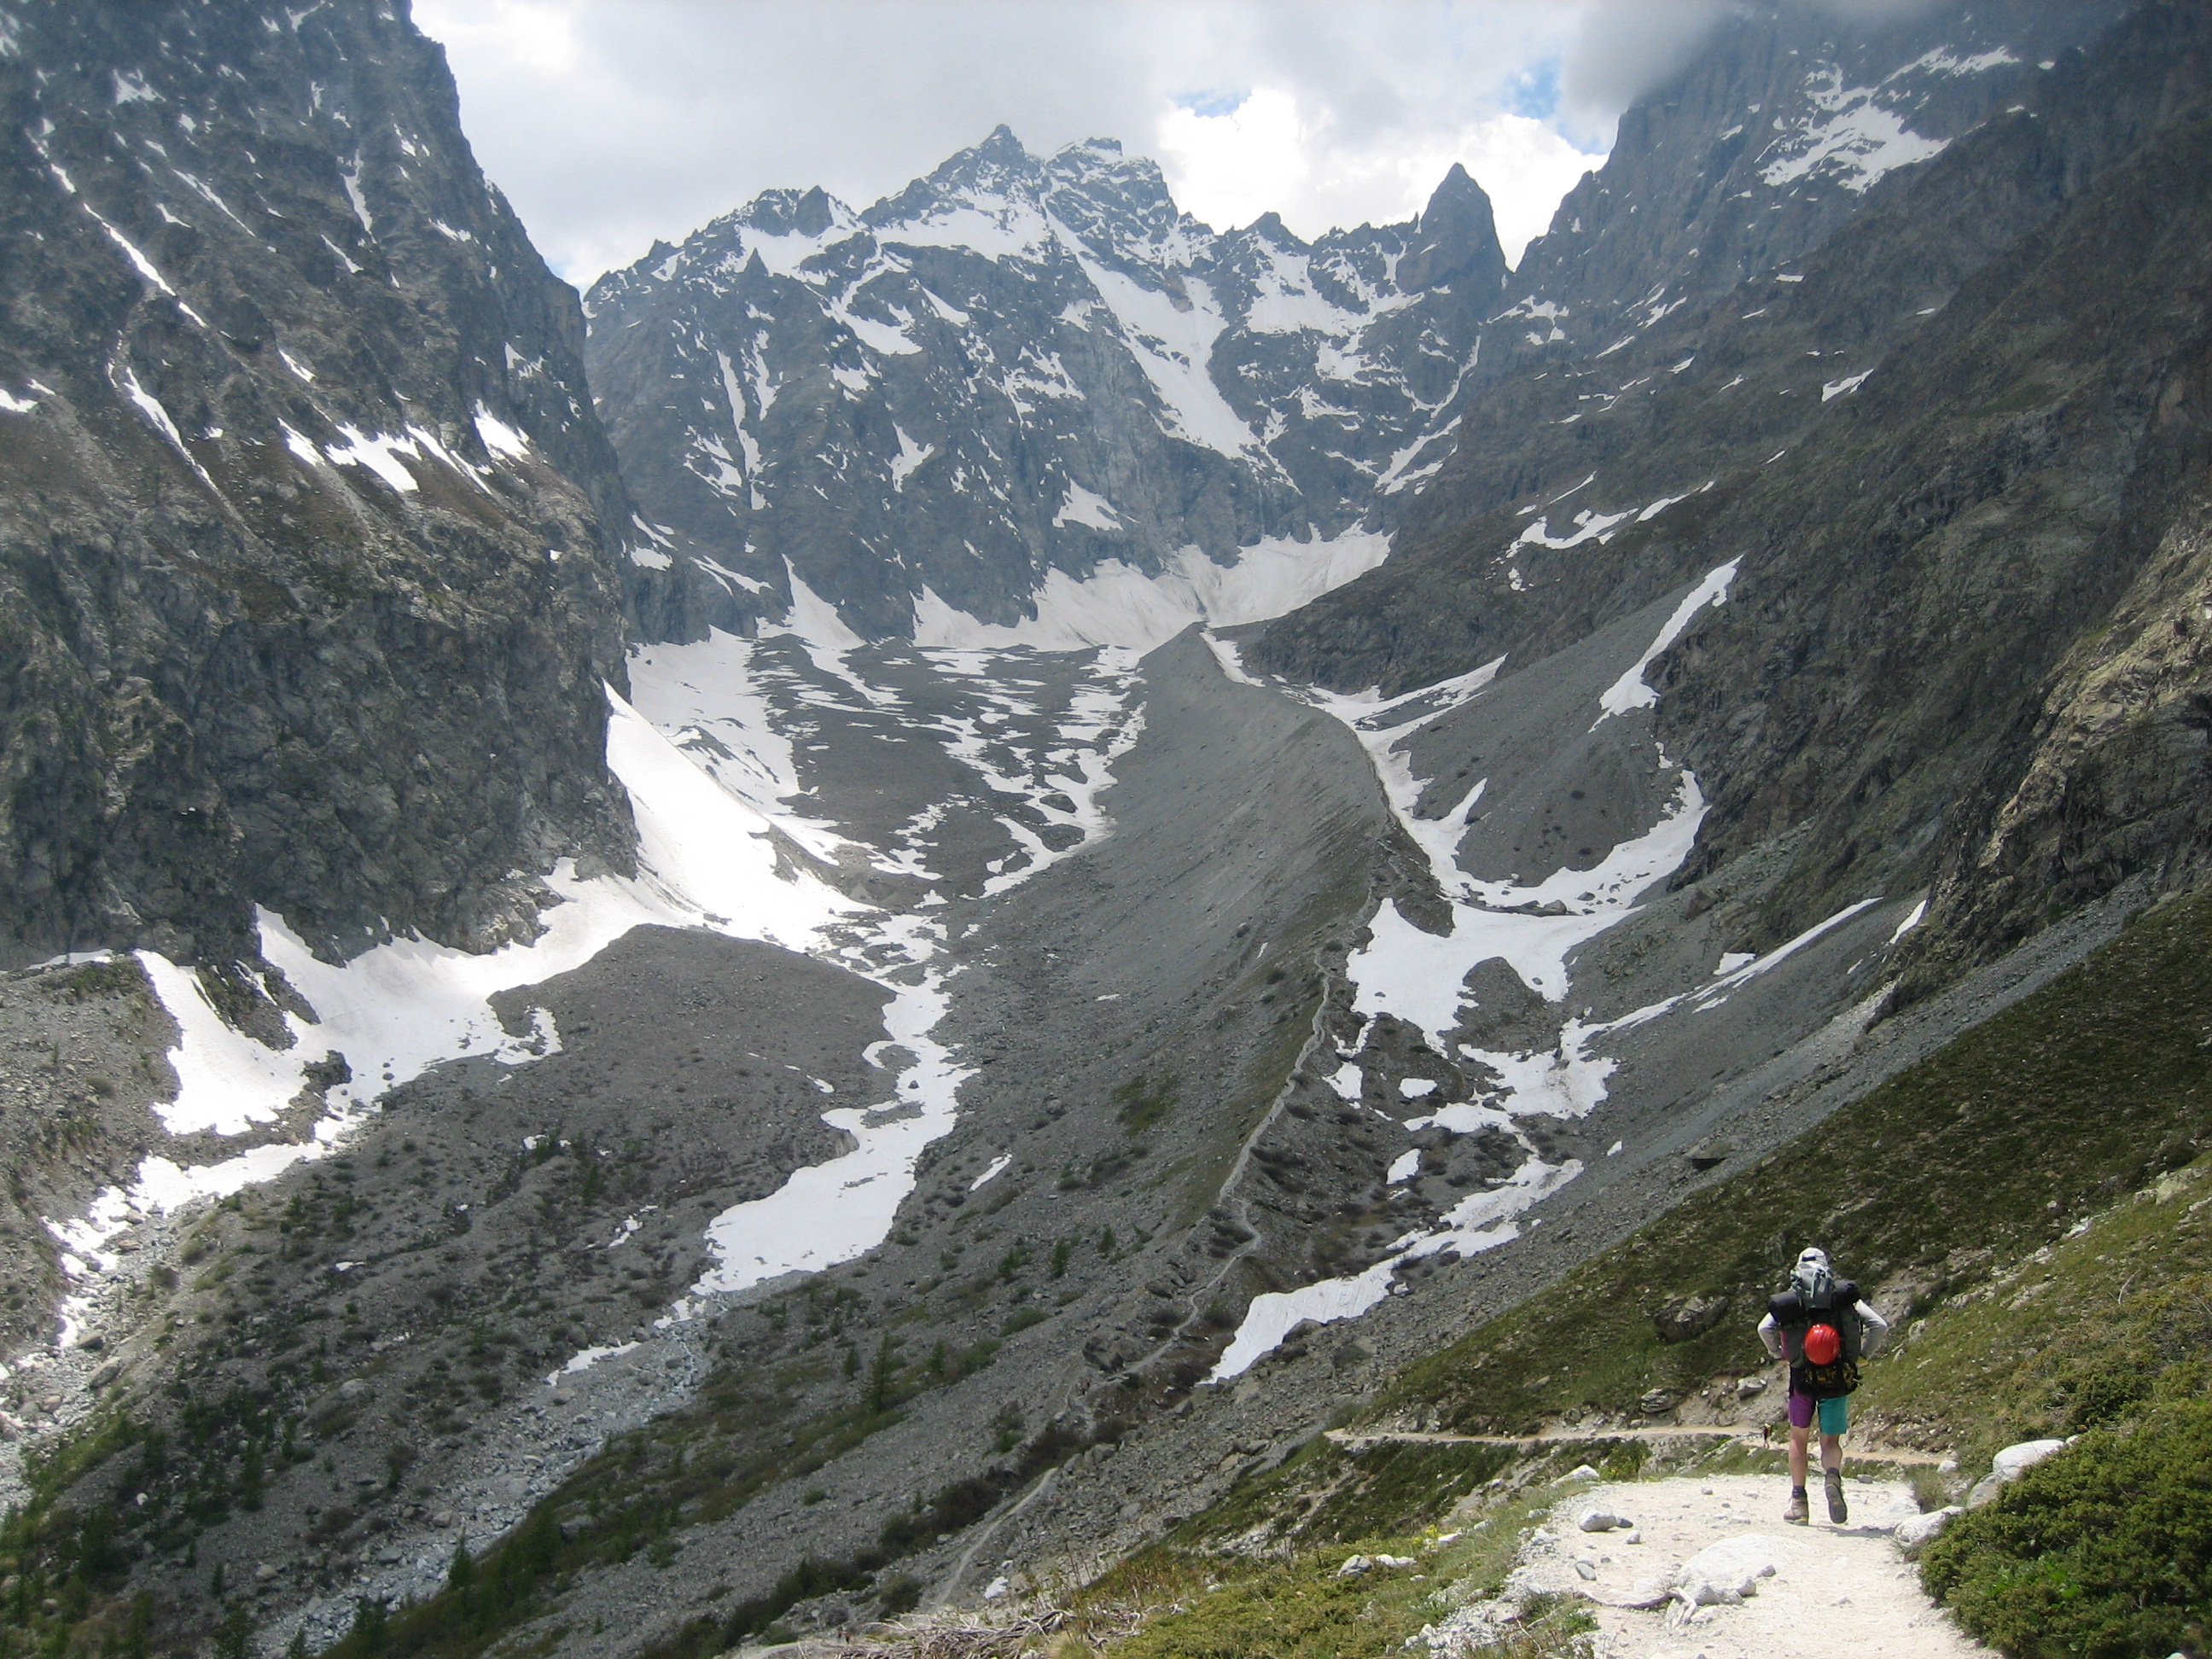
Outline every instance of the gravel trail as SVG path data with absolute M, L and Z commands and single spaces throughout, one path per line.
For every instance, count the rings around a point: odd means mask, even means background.
M 1566 1592 L 1591 1598 L 1607 1659 L 1948 1659 L 1990 1651 L 1968 1638 L 1921 1591 L 1914 1569 L 1889 1536 L 1896 1522 L 1920 1512 L 1908 1486 L 1895 1480 L 1846 1479 L 1850 1518 L 1840 1526 L 1828 1522 L 1816 1478 L 1812 1492 L 1815 1519 L 1810 1526 L 1790 1526 L 1780 1518 L 1788 1494 L 1785 1480 L 1773 1476 L 1689 1476 L 1638 1482 L 1592 1483 L 1561 1502 L 1524 1548 L 1512 1581 L 1517 1593 Z M 1638 1606 L 1702 1552 L 1726 1542 L 1738 1559 L 1750 1560 L 1754 1589 L 1740 1600 L 1692 1608 L 1679 1595 L 1655 1607 Z M 1629 1528 L 1584 1533 L 1579 1521 L 1592 1511 L 1609 1512 L 1633 1523 Z

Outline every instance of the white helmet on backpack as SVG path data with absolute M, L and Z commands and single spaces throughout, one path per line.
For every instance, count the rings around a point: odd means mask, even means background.
M 1808 1247 L 1801 1253 L 1791 1272 L 1792 1283 L 1808 1309 L 1825 1306 L 1830 1298 L 1833 1279 L 1830 1261 L 1825 1251 L 1816 1247 Z

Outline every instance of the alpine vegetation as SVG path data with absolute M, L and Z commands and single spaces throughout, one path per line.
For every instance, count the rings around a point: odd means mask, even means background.
M 1799 1653 L 1816 1606 L 1865 1651 L 2137 1654 L 2204 1648 L 2206 1387 L 2212 694 L 2212 20 L 2169 0 L 1729 8 L 1509 269 L 1480 185 L 1451 167 L 1413 218 L 1298 238 L 1276 217 L 1208 227 L 1111 137 L 1033 154 L 1005 126 L 872 205 L 769 191 L 574 295 L 471 157 L 443 58 L 399 7 L 5 3 L 0 524 L 9 786 L 0 799 L 0 1655 L 707 1656 L 840 1640 L 946 1656 Z

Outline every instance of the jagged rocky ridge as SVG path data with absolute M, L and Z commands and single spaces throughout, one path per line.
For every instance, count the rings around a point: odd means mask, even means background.
M 671 599 L 653 620 L 665 638 L 787 616 L 801 583 L 862 635 L 955 643 L 1010 629 L 1033 642 L 1064 646 L 1159 639 L 1200 614 L 1233 622 L 1279 612 L 1380 558 L 1395 498 L 1441 461 L 1437 413 L 1456 392 L 1505 273 L 1486 196 L 1456 166 L 1417 221 L 1298 240 L 1273 216 L 1218 234 L 1176 209 L 1155 165 L 1100 139 L 1036 158 L 1003 127 L 900 193 L 858 213 L 819 191 L 775 191 L 592 287 L 589 358 L 594 391 L 641 507 L 634 560 L 665 572 Z
M 711 1650 L 804 1559 L 830 1564 L 782 1613 L 802 1629 L 896 1601 L 902 1572 L 955 1598 L 1011 1570 L 1121 1554 L 1292 1448 L 1330 1411 L 1674 1202 L 1708 1171 L 1737 1170 L 2079 955 L 2157 881 L 2182 878 L 2190 817 L 2202 538 L 2177 508 L 2135 592 L 2058 665 L 2050 718 L 2008 682 L 1966 678 L 1928 711 L 2013 719 L 2039 755 L 2005 816 L 2024 848 L 2118 842 L 2135 877 L 1984 970 L 1929 952 L 1954 984 L 1871 1028 L 1886 988 L 1928 939 L 1912 787 L 1844 866 L 1812 799 L 1856 753 L 1988 741 L 1968 722 L 1864 722 L 1840 696 L 1791 711 L 1790 582 L 1874 582 L 1851 462 L 1916 446 L 1942 503 L 1954 454 L 2072 461 L 2094 420 L 2038 435 L 2004 400 L 2044 334 L 2004 328 L 2059 307 L 2085 388 L 2170 444 L 2146 470 L 2066 474 L 2186 488 L 2195 380 L 2142 366 L 2202 325 L 2192 236 L 2204 193 L 2192 14 L 2153 7 L 2077 62 L 2058 50 L 2073 8 L 2021 10 L 2012 46 L 1936 12 L 1850 70 L 1869 86 L 1923 57 L 1988 121 L 1803 222 L 1780 270 L 1653 322 L 1647 343 L 1540 339 L 1527 310 L 1485 331 L 1557 354 L 1422 416 L 1462 424 L 1391 566 L 1254 638 L 1185 637 L 1153 653 L 918 647 L 801 567 L 788 602 L 685 562 L 653 510 L 640 514 L 646 627 L 613 734 L 648 878 L 700 902 L 589 960 L 516 976 L 463 1048 L 422 1045 L 337 1158 L 301 1162 L 216 1207 L 100 1193 L 69 1238 L 66 1319 L 107 1344 L 14 1355 L 1 1425 L 51 1448 L 103 1397 L 196 1455 L 165 1462 L 125 1444 L 47 1515 L 120 1514 L 101 1595 L 155 1589 L 166 1632 L 200 1633 L 242 1605 L 268 1646 L 338 1636 L 364 1596 L 434 1593 L 461 1535 L 547 1566 L 497 1616 L 550 1651 Z M 113 981 L 26 977 L 1 1011 L 25 1054 L 65 1030 L 157 1047 L 161 1019 L 127 970 Z M 1942 623 L 1962 662 L 2012 642 L 2015 564 L 1948 603 L 1869 610 L 1880 643 Z M 1661 195 L 1694 193 L 1704 149 L 1664 125 L 1665 88 L 1630 122 L 1615 163 Z M 334 1048 L 379 1057 L 337 1011 L 397 951 L 305 985 Z M 1793 723 L 1826 734 L 1796 778 L 1725 747 L 1782 742 Z M 1787 49 L 1746 26 L 1763 91 L 1787 91 Z M 27 1100 L 45 1113 L 92 1081 L 58 1063 Z M 161 977 L 191 1048 L 220 1033 Z M 803 1227 L 773 1201 L 794 1173 L 817 1183 Z M 1882 692 L 1909 700 L 1921 659 L 1892 659 Z M 1696 419 L 1661 420 L 1675 387 L 1705 387 Z M 122 1134 L 159 1070 L 114 1092 Z M 2098 805 L 2073 786 L 2082 756 L 2105 757 Z M 1756 815 L 1731 805 L 1759 781 L 1787 782 Z M 1661 272 L 1625 261 L 1621 292 L 1647 293 Z M 803 318 L 823 314 L 812 284 L 779 291 Z M 556 931 L 611 883 L 547 912 Z M 1748 523 L 1774 545 L 1705 539 Z M 1782 712 L 1743 720 L 1747 685 Z M 1748 627 L 1766 654 L 1714 647 Z
M 603 679 L 621 680 L 621 578 L 603 524 L 626 517 L 622 485 L 584 390 L 580 312 L 469 155 L 441 53 L 387 7 L 83 6 L 51 0 L 0 13 L 1 188 L 11 224 L 0 286 L 0 672 L 8 685 L 0 837 L 0 958 L 143 945 L 216 963 L 255 956 L 252 906 L 276 910 L 316 946 L 347 952 L 397 929 L 482 949 L 531 927 L 544 871 L 562 856 L 628 864 L 630 826 L 603 763 Z
M 2182 879 L 2203 844 L 2191 807 L 2202 720 L 2173 670 L 2137 662 L 2125 717 L 2069 709 L 2091 659 L 2142 653 L 2142 635 L 2163 630 L 2185 656 L 2196 625 L 2178 573 L 2194 532 L 2201 430 L 2188 399 L 2203 350 L 2192 226 L 2203 161 L 2201 15 L 2188 7 L 2146 5 L 2087 58 L 2065 52 L 1979 128 L 1870 191 L 1860 215 L 1822 243 L 1716 301 L 1690 301 L 1599 353 L 1559 362 L 1536 343 L 1470 401 L 1455 460 L 1425 496 L 1391 565 L 1268 631 L 1254 660 L 1343 684 L 1418 684 L 1502 653 L 1537 656 L 1724 562 L 1735 565 L 1735 605 L 1656 670 L 1662 740 L 1692 761 L 1714 804 L 1685 882 L 1794 829 L 1804 840 L 1762 943 L 1777 941 L 1869 884 L 1937 887 L 1911 984 L 1929 987 L 2141 871 Z M 2057 793 L 2078 816 L 2063 834 L 2048 821 Z M 2154 623 L 2136 573 L 2166 596 Z

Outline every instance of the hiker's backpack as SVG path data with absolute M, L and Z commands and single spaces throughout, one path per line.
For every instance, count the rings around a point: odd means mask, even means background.
M 1808 1291 L 1796 1285 L 1770 1298 L 1768 1309 L 1781 1334 L 1784 1357 L 1792 1366 L 1792 1389 L 1816 1400 L 1843 1397 L 1853 1392 L 1859 1384 L 1863 1330 L 1856 1309 L 1860 1297 L 1859 1287 L 1852 1281 L 1832 1281 Z M 1810 1362 L 1804 1352 L 1804 1334 L 1815 1323 L 1826 1323 L 1837 1329 L 1842 1350 L 1833 1362 L 1818 1366 Z

